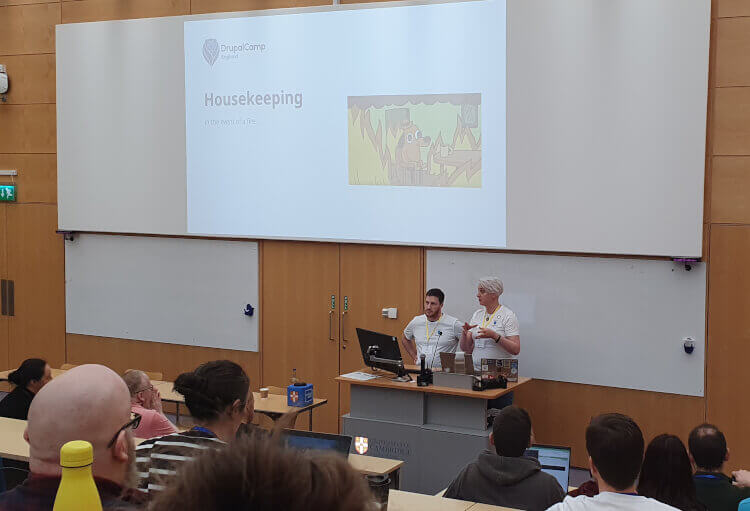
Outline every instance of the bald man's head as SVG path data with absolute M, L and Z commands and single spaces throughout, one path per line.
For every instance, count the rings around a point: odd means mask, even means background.
M 28 414 L 27 438 L 30 445 L 30 466 L 32 473 L 59 473 L 59 452 L 63 444 L 72 440 L 86 440 L 94 446 L 94 475 L 112 479 L 116 482 L 120 482 L 119 472 L 125 473 L 132 436 L 128 432 L 121 434 L 111 449 L 106 446 L 119 429 L 130 420 L 130 394 L 122 378 L 109 368 L 99 365 L 82 365 L 68 371 L 43 387 L 33 400 Z

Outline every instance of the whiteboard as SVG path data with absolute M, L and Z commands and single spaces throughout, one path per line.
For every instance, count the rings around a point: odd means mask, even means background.
M 507 249 L 700 257 L 702 241 L 710 0 L 507 0 Z M 58 25 L 56 29 L 58 168 L 58 224 L 63 230 L 187 235 L 183 23 L 188 20 L 338 9 L 379 9 L 391 3 L 352 5 Z M 344 241 L 384 243 L 389 240 L 368 240 L 354 229 Z M 316 170 L 346 173 L 345 141 L 342 135 L 342 168 Z M 440 195 L 433 203 L 471 207 Z M 310 239 L 310 233 L 300 232 L 286 239 Z
M 65 242 L 66 304 L 66 331 L 70 333 L 246 351 L 258 351 L 258 312 L 251 317 L 243 313 L 246 304 L 258 306 L 258 244 L 254 242 L 83 234 Z
M 653 260 L 428 250 L 426 256 L 426 288 L 439 287 L 446 293 L 445 312 L 466 322 L 479 307 L 476 297 L 478 278 L 485 276 L 499 276 L 503 281 L 505 290 L 500 302 L 517 314 L 521 332 L 521 349 L 519 365 L 521 375 L 541 379 L 697 396 L 704 396 L 704 367 L 706 273 L 704 263 L 694 264 L 691 271 L 669 261 Z M 688 336 L 695 338 L 695 351 L 689 355 L 684 352 L 682 338 Z

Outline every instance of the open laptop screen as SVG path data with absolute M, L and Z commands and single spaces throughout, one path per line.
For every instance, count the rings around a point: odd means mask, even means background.
M 306 450 L 333 451 L 345 456 L 349 454 L 351 447 L 352 437 L 348 436 L 293 430 L 284 430 L 283 437 L 285 444 L 289 447 L 297 449 Z
M 542 467 L 542 471 L 556 478 L 563 490 L 567 493 L 569 485 L 570 461 L 571 450 L 567 447 L 550 446 L 542 445 L 533 445 L 523 454 L 526 456 L 537 458 Z

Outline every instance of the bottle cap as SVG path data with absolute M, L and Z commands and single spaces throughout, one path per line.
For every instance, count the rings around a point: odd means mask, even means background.
M 76 468 L 83 467 L 93 464 L 93 447 L 89 442 L 80 440 L 66 442 L 62 447 L 60 453 L 60 466 L 66 468 Z

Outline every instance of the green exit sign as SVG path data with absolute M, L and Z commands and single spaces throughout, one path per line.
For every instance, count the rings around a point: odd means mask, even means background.
M 15 202 L 17 196 L 16 189 L 16 185 L 0 185 L 0 202 Z

